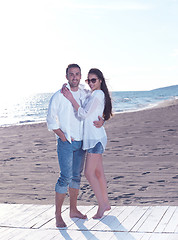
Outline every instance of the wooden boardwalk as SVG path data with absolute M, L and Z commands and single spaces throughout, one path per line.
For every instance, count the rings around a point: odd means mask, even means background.
M 82 240 L 84 239 L 99 240 L 97 239 L 106 240 L 112 239 L 127 240 L 178 240 L 178 206 L 142 206 L 144 207 L 136 206 L 112 206 L 111 210 L 100 220 L 93 220 L 92 217 L 96 212 L 97 206 L 79 206 L 79 208 L 82 212 L 87 214 L 88 218 L 87 220 L 71 219 L 69 217 L 69 206 L 63 206 L 63 215 L 64 219 L 67 224 L 68 228 L 58 229 L 55 226 L 54 211 L 54 205 L 10 204 L 0 204 L 0 240 L 45 240 L 58 239 L 56 240 L 65 239 L 74 240 L 78 239 Z

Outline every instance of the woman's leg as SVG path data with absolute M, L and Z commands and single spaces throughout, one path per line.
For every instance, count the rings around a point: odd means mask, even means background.
M 97 199 L 99 207 L 98 206 L 98 210 L 96 214 L 93 218 L 101 218 L 103 215 L 105 211 L 110 209 L 110 205 L 108 200 L 107 191 L 106 181 L 105 179 L 102 161 L 102 156 L 103 155 L 99 154 L 88 153 L 87 156 L 85 168 L 85 175 L 91 185 Z
M 101 161 L 98 161 L 98 164 L 97 164 L 95 172 L 99 182 L 102 194 L 103 200 L 104 202 L 109 204 L 107 189 L 106 179 L 105 177 L 103 165 L 102 156 L 101 154 Z

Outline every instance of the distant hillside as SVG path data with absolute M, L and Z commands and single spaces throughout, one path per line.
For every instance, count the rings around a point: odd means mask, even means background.
M 178 94 L 178 85 L 174 85 L 170 86 L 161 88 L 154 89 L 150 91 L 175 91 L 173 92 L 177 91 L 177 96 Z

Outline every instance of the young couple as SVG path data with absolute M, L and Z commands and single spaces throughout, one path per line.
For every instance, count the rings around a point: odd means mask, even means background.
M 103 168 L 102 157 L 107 141 L 107 137 L 103 125 L 103 120 L 108 120 L 112 115 L 112 108 L 111 99 L 106 84 L 104 76 L 100 70 L 94 68 L 89 71 L 87 80 L 86 80 L 92 91 L 88 91 L 80 84 L 81 74 L 81 68 L 76 64 L 69 64 L 66 70 L 66 77 L 68 81 L 67 86 L 62 88 L 62 90 L 55 93 L 50 100 L 47 118 L 48 129 L 53 130 L 57 137 L 57 150 L 60 169 L 60 176 L 55 186 L 56 222 L 56 227 L 67 227 L 61 215 L 62 204 L 69 186 L 70 206 L 70 216 L 71 218 L 75 217 L 84 219 L 88 217 L 77 210 L 77 200 L 84 163 L 86 152 L 85 175 L 91 186 L 94 192 L 98 202 L 98 208 L 97 213 L 92 217 L 95 219 L 101 218 L 105 211 L 109 210 L 110 206 L 107 194 L 107 187 Z

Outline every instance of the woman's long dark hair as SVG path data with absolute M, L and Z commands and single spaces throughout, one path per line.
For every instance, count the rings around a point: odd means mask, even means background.
M 104 92 L 105 96 L 105 106 L 104 110 L 103 115 L 104 120 L 108 120 L 112 115 L 112 104 L 111 99 L 106 83 L 105 79 L 102 72 L 98 69 L 97 68 L 93 68 L 89 70 L 88 74 L 95 74 L 98 78 L 98 79 L 102 81 L 101 84 L 101 90 Z

